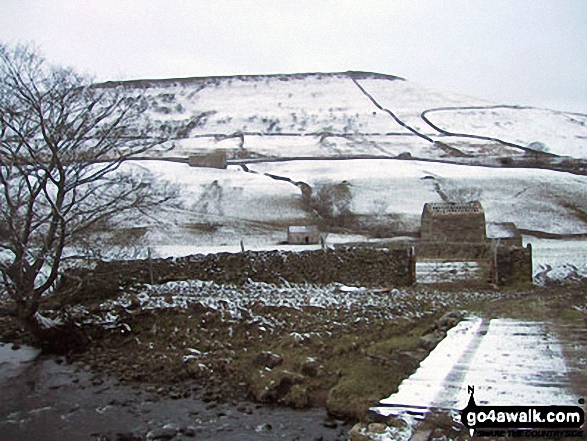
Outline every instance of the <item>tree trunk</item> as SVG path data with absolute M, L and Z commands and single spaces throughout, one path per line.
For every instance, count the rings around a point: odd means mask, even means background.
M 64 354 L 75 351 L 83 350 L 89 342 L 88 337 L 81 327 L 72 322 L 64 322 L 50 319 L 37 312 L 33 314 L 18 314 L 18 318 L 24 329 L 33 338 L 33 344 L 37 346 L 47 353 Z

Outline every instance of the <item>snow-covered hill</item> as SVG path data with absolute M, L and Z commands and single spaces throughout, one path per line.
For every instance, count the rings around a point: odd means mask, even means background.
M 583 175 L 551 170 L 511 167 L 510 159 L 524 161 L 541 151 L 585 160 L 587 156 L 587 115 L 511 106 L 506 103 L 492 103 L 462 95 L 436 92 L 397 77 L 370 73 L 348 72 L 327 74 L 269 75 L 134 81 L 119 83 L 106 83 L 103 87 L 121 87 L 130 94 L 142 94 L 147 100 L 152 133 L 173 133 L 174 150 L 154 156 L 184 158 L 191 154 L 225 150 L 230 161 L 227 169 L 190 168 L 187 164 L 162 161 L 144 161 L 138 164 L 163 179 L 181 184 L 182 209 L 165 210 L 145 219 L 142 226 L 148 228 L 141 245 L 154 247 L 160 255 L 171 255 L 220 250 L 239 251 L 242 242 L 247 249 L 276 248 L 284 239 L 287 225 L 317 222 L 316 213 L 303 198 L 300 183 L 307 184 L 314 194 L 323 186 L 343 183 L 350 189 L 352 210 L 361 228 L 349 228 L 347 236 L 330 234 L 328 242 L 367 240 L 365 225 L 393 225 L 389 231 L 417 233 L 423 203 L 441 200 L 441 192 L 481 199 L 489 222 L 515 222 L 519 228 L 563 236 L 587 234 L 587 178 Z M 540 256 L 540 269 L 548 264 L 548 253 Z M 463 165 L 475 162 L 486 166 Z
M 587 158 L 587 116 L 539 109 L 511 107 L 504 103 L 493 103 L 457 94 L 436 92 L 397 77 L 368 73 L 347 72 L 324 74 L 268 75 L 131 81 L 104 84 L 108 86 L 122 86 L 131 93 L 140 92 L 147 98 L 153 130 L 167 131 L 173 129 L 179 132 L 174 155 L 220 148 L 235 152 L 244 148 L 250 152 L 270 156 L 331 156 L 355 154 L 387 155 L 394 156 L 407 151 L 417 157 L 436 158 L 454 155 L 454 151 L 448 151 L 431 142 L 436 140 L 475 155 L 517 155 L 525 151 L 487 140 L 448 136 L 441 131 L 496 138 L 525 147 L 532 143 L 541 142 L 554 154 Z M 425 111 L 431 125 L 421 116 Z M 425 135 L 428 139 L 417 136 L 414 131 Z M 398 122 L 387 111 L 397 116 Z

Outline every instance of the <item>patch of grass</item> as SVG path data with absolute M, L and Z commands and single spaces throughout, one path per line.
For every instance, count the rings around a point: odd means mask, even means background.
M 382 399 L 390 395 L 399 385 L 403 378 L 399 377 L 394 366 L 386 366 L 366 361 L 357 361 L 342 370 L 342 375 L 337 385 L 330 390 L 327 403 L 328 411 L 335 415 L 360 420 L 371 406 L 375 405 Z
M 385 356 L 394 354 L 395 352 L 416 350 L 420 346 L 420 341 L 419 337 L 411 335 L 402 335 L 393 337 L 387 340 L 377 342 L 371 345 L 367 351 L 369 354 Z
M 561 315 L 561 319 L 566 322 L 570 322 L 577 321 L 587 318 L 585 313 L 573 308 L 569 308 L 562 311 Z
M 545 308 L 545 303 L 543 299 L 537 297 L 533 298 L 528 296 L 510 299 L 502 299 L 495 301 L 484 300 L 469 304 L 467 308 L 470 312 L 476 315 L 491 318 L 512 318 L 526 320 L 533 320 L 540 321 L 546 319 L 549 314 L 548 308 Z
M 350 336 L 343 336 L 335 345 L 333 348 L 333 355 L 338 356 L 352 352 L 357 349 L 356 339 Z
M 572 307 L 572 305 L 583 304 L 585 295 L 577 285 L 568 287 L 558 286 L 540 287 L 532 286 L 517 290 L 512 288 L 504 291 L 504 296 L 498 300 L 492 299 L 479 300 L 466 305 L 466 309 L 470 312 L 477 315 L 490 318 L 507 318 L 540 321 L 557 319 L 570 320 L 583 319 L 585 314 Z
M 196 223 L 192 223 L 184 224 L 183 226 L 188 229 L 193 229 L 191 230 L 199 231 L 205 233 L 213 233 L 215 232 L 223 226 L 222 224 L 209 222 L 200 222 Z

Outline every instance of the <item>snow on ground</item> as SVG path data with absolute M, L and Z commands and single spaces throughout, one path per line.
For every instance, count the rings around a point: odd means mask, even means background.
M 397 156 L 404 152 L 409 151 L 414 156 L 430 158 L 435 158 L 439 156 L 438 148 L 429 143 L 423 141 L 410 134 L 383 135 L 385 136 L 362 134 L 358 133 L 347 136 L 332 136 L 324 137 L 317 135 L 307 135 L 302 137 L 274 136 L 245 136 L 244 147 L 261 155 L 273 156 L 306 157 L 369 155 L 388 156 Z
M 475 386 L 474 396 L 477 405 L 504 406 L 535 405 L 570 405 L 577 402 L 578 396 L 574 393 L 569 377 L 562 346 L 572 340 L 567 336 L 554 334 L 553 329 L 545 322 L 527 322 L 509 319 L 492 319 L 488 322 L 475 316 L 460 323 L 449 331 L 446 338 L 436 346 L 416 371 L 399 386 L 398 392 L 381 401 L 382 406 L 373 409 L 384 415 L 401 415 L 410 421 L 413 417 L 409 414 L 426 414 L 430 408 L 451 409 L 456 418 L 469 401 L 468 386 Z
M 205 245 L 205 239 L 198 238 L 196 243 L 191 245 L 177 244 L 163 244 L 164 240 L 160 240 L 161 244 L 157 244 L 151 247 L 153 251 L 154 256 L 165 258 L 170 257 L 178 257 L 196 254 L 210 254 L 224 252 L 237 253 L 242 251 L 240 240 L 242 240 L 242 244 L 246 251 L 268 251 L 272 250 L 287 251 L 293 252 L 319 250 L 322 246 L 321 244 L 299 245 L 290 245 L 284 243 L 287 237 L 285 228 L 282 230 L 269 232 L 263 235 L 254 236 L 243 234 L 239 241 L 236 234 L 225 237 L 226 242 L 221 242 L 219 246 L 216 238 L 211 235 L 208 237 L 209 243 Z M 324 240 L 325 246 L 330 247 L 337 245 L 342 245 L 346 243 L 369 242 L 369 238 L 359 235 L 328 234 Z
M 376 79 L 360 79 L 358 83 L 382 106 L 390 110 L 404 122 L 420 132 L 429 135 L 438 135 L 438 133 L 422 120 L 420 116 L 423 111 L 432 108 L 450 106 L 486 106 L 494 104 L 487 101 L 458 94 L 435 91 L 408 81 L 398 81 L 392 82 Z
M 483 275 L 483 270 L 478 262 L 473 261 L 453 262 L 455 261 L 446 262 L 438 260 L 418 260 L 416 263 L 416 277 L 417 283 L 450 283 L 467 280 L 475 279 L 479 280 Z
M 427 175 L 427 164 L 403 161 L 381 160 L 350 160 L 346 161 L 301 161 L 282 163 L 251 164 L 251 169 L 263 173 L 269 173 L 304 182 L 315 188 L 321 185 L 345 181 L 349 182 L 353 198 L 352 211 L 359 214 L 374 213 L 377 209 L 389 213 L 400 213 L 420 216 L 425 202 L 440 200 L 439 196 L 421 178 Z M 431 164 L 433 169 L 436 164 Z
M 321 245 L 297 246 L 283 245 L 287 238 L 287 226 L 292 225 L 306 225 L 316 222 L 301 203 L 301 190 L 291 183 L 273 179 L 262 174 L 248 173 L 238 166 L 230 166 L 226 169 L 195 168 L 182 163 L 152 160 L 144 161 L 134 161 L 126 167 L 141 167 L 147 169 L 160 181 L 180 185 L 180 207 L 164 207 L 144 215 L 137 221 L 133 218 L 126 227 L 145 228 L 146 232 L 139 242 L 127 246 L 114 247 L 108 254 L 113 258 L 146 258 L 149 247 L 153 257 L 168 257 L 202 253 L 227 252 L 241 252 L 241 244 L 247 250 L 267 250 L 276 249 L 289 250 L 318 249 Z M 360 242 L 368 240 L 365 236 L 350 234 L 330 234 L 324 239 L 327 246 L 350 242 Z
M 535 282 L 541 284 L 551 281 L 576 280 L 587 279 L 587 238 L 583 239 L 539 239 L 532 237 L 524 236 L 524 245 L 531 244 L 533 253 L 533 269 Z
M 235 137 L 224 139 L 217 139 L 212 136 L 206 136 L 178 140 L 174 141 L 175 148 L 163 156 L 187 156 L 191 154 L 204 153 L 218 149 L 222 149 L 230 152 L 238 152 L 242 148 L 257 155 L 273 158 L 278 157 L 328 157 L 366 155 L 389 156 L 397 156 L 404 152 L 408 151 L 414 156 L 426 158 L 436 158 L 442 153 L 437 147 L 410 134 L 374 135 L 355 133 L 343 136 L 324 136 L 314 133 L 287 135 L 271 135 L 245 134 L 242 139 Z
M 226 169 L 199 168 L 191 167 L 186 164 L 161 161 L 141 161 L 140 166 L 147 168 L 156 176 L 181 185 L 181 197 L 189 210 L 194 214 L 193 220 L 210 218 L 216 222 L 218 216 L 229 219 L 234 218 L 263 222 L 279 221 L 284 218 L 305 218 L 305 213 L 296 206 L 299 190 L 290 183 L 273 180 L 265 176 L 247 173 L 237 166 L 230 166 Z
M 444 110 L 427 113 L 427 117 L 432 123 L 449 132 L 472 134 L 497 138 L 524 146 L 534 142 L 541 142 L 547 147 L 547 151 L 559 155 L 580 158 L 587 158 L 587 115 L 583 115 L 543 109 L 525 108 L 489 108 L 487 109 L 470 109 Z
M 166 282 L 160 285 L 142 285 L 124 293 L 116 299 L 106 301 L 100 307 L 102 317 L 91 317 L 88 312 L 80 309 L 76 312 L 90 321 L 104 321 L 114 324 L 118 319 L 116 312 L 121 308 L 132 308 L 138 305 L 145 309 L 187 308 L 191 305 L 198 304 L 221 311 L 226 322 L 248 319 L 251 323 L 262 324 L 268 329 L 275 323 L 270 311 L 261 312 L 257 306 L 271 307 L 273 306 L 297 309 L 307 307 L 335 311 L 341 309 L 357 317 L 356 323 L 370 321 L 372 317 L 394 320 L 401 318 L 408 319 L 418 319 L 446 308 L 461 309 L 465 303 L 479 299 L 487 299 L 488 294 L 496 299 L 501 297 L 501 293 L 483 294 L 472 292 L 449 293 L 436 291 L 423 291 L 415 293 L 410 290 L 393 289 L 389 292 L 381 292 L 362 289 L 355 289 L 336 283 L 325 286 L 306 284 L 291 284 L 275 285 L 251 281 L 243 286 L 231 286 L 196 280 Z
M 236 132 L 289 133 L 319 132 L 325 130 L 333 130 L 341 132 L 391 132 L 388 116 L 372 112 L 376 110 L 346 74 L 328 74 L 295 77 L 287 76 L 270 76 L 250 78 L 237 77 L 220 79 L 196 79 L 183 82 L 154 83 L 144 91 L 149 102 L 151 116 L 160 121 L 190 121 L 201 114 L 205 115 L 191 131 L 189 135 L 208 134 L 228 134 Z M 391 83 L 402 80 L 384 80 Z
M 415 156 L 431 158 L 445 156 L 446 152 L 413 134 L 375 106 L 353 81 L 350 75 L 343 73 L 301 76 L 270 76 L 194 79 L 183 81 L 152 82 L 148 88 L 142 90 L 148 101 L 153 130 L 179 129 L 182 139 L 174 141 L 177 147 L 171 154 L 202 151 L 220 148 L 235 151 L 242 148 L 270 156 L 312 156 L 358 154 L 382 154 L 395 155 L 408 150 Z M 430 113 L 431 120 L 448 130 L 500 138 L 525 145 L 537 141 L 545 143 L 554 153 L 584 157 L 587 137 L 586 116 L 582 115 L 528 108 L 500 108 L 483 110 L 438 111 Z M 491 102 L 452 93 L 434 91 L 408 81 L 374 75 L 369 78 L 361 78 L 356 81 L 383 106 L 394 112 L 401 120 L 420 132 L 441 140 L 447 139 L 423 121 L 420 115 L 425 110 L 442 107 L 494 106 Z M 513 155 L 521 152 L 494 143 L 463 138 L 451 138 L 449 143 L 464 151 L 475 154 Z M 320 140 L 321 134 L 344 134 L 347 138 L 333 137 Z M 235 135 L 243 136 L 243 145 Z
M 174 126 L 182 129 L 189 128 L 185 134 L 187 138 L 174 141 L 176 147 L 171 154 L 207 151 L 220 148 L 235 151 L 243 148 L 261 155 L 274 156 L 324 156 L 356 154 L 395 155 L 409 150 L 415 156 L 436 157 L 442 154 L 436 147 L 415 136 L 373 105 L 346 74 L 333 74 L 303 78 L 271 77 L 252 79 L 232 78 L 220 80 L 196 80 L 185 82 L 158 84 L 145 90 L 155 127 Z M 325 133 L 344 134 L 347 138 L 337 137 L 320 138 Z M 407 83 L 401 80 L 381 79 L 384 84 Z M 244 143 L 240 144 L 241 140 L 230 135 L 242 134 Z
M 250 164 L 249 168 L 256 173 L 248 173 L 235 165 L 223 170 L 190 167 L 185 164 L 162 161 L 139 161 L 132 165 L 146 168 L 162 179 L 181 185 L 182 209 L 163 209 L 146 217 L 147 232 L 135 250 L 125 250 L 127 254 L 145 257 L 149 246 L 153 256 L 168 257 L 200 253 L 239 252 L 242 244 L 246 250 L 290 250 L 317 249 L 318 245 L 292 247 L 284 244 L 287 226 L 313 223 L 311 215 L 303 209 L 300 190 L 292 183 L 269 178 L 264 172 L 308 183 L 315 189 L 321 185 L 347 181 L 353 195 L 352 210 L 379 222 L 390 222 L 390 216 L 413 230 L 418 230 L 424 202 L 442 201 L 435 188 L 439 186 L 446 192 L 478 192 L 488 222 L 515 222 L 519 228 L 562 234 L 587 233 L 587 224 L 580 214 L 587 209 L 587 181 L 585 177 L 547 170 L 490 168 L 416 161 L 382 160 L 346 160 L 341 161 L 296 161 Z M 554 240 L 526 238 L 534 247 L 534 272 L 537 282 L 587 276 L 587 240 Z M 328 235 L 326 245 L 369 241 L 367 237 L 354 235 Z M 454 268 L 443 268 L 444 276 L 454 276 Z
M 484 208 L 487 222 L 515 222 L 519 228 L 562 234 L 587 233 L 587 224 L 572 207 L 582 210 L 587 209 L 587 178 L 554 171 L 533 169 L 507 169 L 412 161 L 382 160 L 351 160 L 347 161 L 301 161 L 282 163 L 251 164 L 253 170 L 287 177 L 296 181 L 302 181 L 312 186 L 329 183 L 349 182 L 353 197 L 352 211 L 359 214 L 373 214 L 380 210 L 387 214 L 395 213 L 407 216 L 418 224 L 424 203 L 442 201 L 435 189 L 436 183 L 447 192 L 470 191 L 477 192 Z
M 177 146 L 173 154 L 222 148 L 235 151 L 244 148 L 271 156 L 288 156 L 358 154 L 394 154 L 409 150 L 413 156 L 442 157 L 447 153 L 416 136 L 374 105 L 355 83 L 348 73 L 314 75 L 234 77 L 152 81 L 137 85 L 149 104 L 148 113 L 152 120 L 149 130 L 170 133 L 178 129 L 180 140 L 173 141 Z M 542 142 L 554 153 L 585 158 L 587 143 L 587 115 L 528 108 L 495 107 L 493 102 L 452 93 L 435 91 L 405 80 L 373 74 L 359 77 L 356 82 L 381 105 L 395 113 L 402 121 L 420 132 L 441 140 L 448 140 L 427 124 L 419 115 L 426 110 L 447 107 L 487 107 L 479 110 L 445 110 L 428 113 L 432 122 L 449 131 L 499 138 L 526 146 L 533 142 Z M 463 138 L 450 138 L 449 144 L 474 154 L 517 154 L 516 150 L 490 143 Z M 327 133 L 344 134 L 349 138 L 331 138 L 317 142 L 320 136 Z M 126 84 L 130 93 L 136 93 L 134 86 Z M 235 135 L 244 136 L 244 144 L 238 139 Z

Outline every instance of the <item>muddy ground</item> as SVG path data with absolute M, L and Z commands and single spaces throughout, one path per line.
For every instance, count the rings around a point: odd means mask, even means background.
M 114 298 L 85 298 L 74 308 L 66 308 L 67 316 L 84 330 L 88 345 L 59 357 L 46 357 L 30 365 L 33 369 L 21 372 L 15 381 L 4 381 L 1 419 L 2 433 L 13 435 L 7 439 L 36 439 L 34 430 L 55 434 L 53 439 L 288 439 L 346 439 L 352 423 L 364 419 L 368 408 L 395 391 L 402 380 L 409 375 L 462 314 L 539 319 L 587 320 L 587 300 L 583 285 L 575 284 L 501 291 L 456 287 L 417 287 L 399 290 L 355 290 L 335 284 L 327 287 L 254 284 L 243 287 L 226 287 L 198 281 L 187 285 L 137 286 L 118 293 Z M 0 316 L 0 341 L 28 343 L 10 316 Z M 44 314 L 59 317 L 57 299 Z M 15 433 L 28 434 L 33 438 L 17 438 Z

